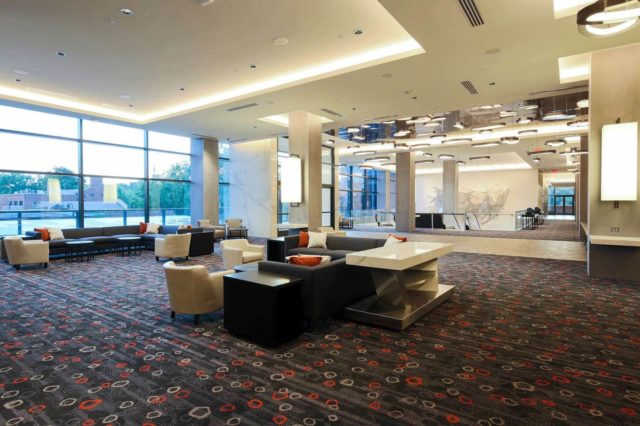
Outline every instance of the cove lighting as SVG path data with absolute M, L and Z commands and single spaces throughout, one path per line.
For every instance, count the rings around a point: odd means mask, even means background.
M 368 65 L 374 65 L 423 53 L 425 52 L 416 40 L 410 38 L 400 42 L 372 49 L 353 55 L 307 68 L 280 75 L 253 83 L 229 89 L 145 114 L 137 114 L 99 106 L 93 104 L 65 99 L 60 97 L 0 86 L 0 96 L 10 99 L 58 107 L 71 110 L 119 119 L 138 124 L 144 124 L 177 115 L 213 106 L 252 95 L 257 95 L 273 89 L 289 87 L 323 77 L 335 76 L 343 72 Z
M 637 201 L 637 194 L 638 164 L 637 160 L 638 142 L 638 123 L 633 121 L 628 123 L 605 125 L 602 129 L 601 162 L 601 201 Z
M 301 159 L 296 157 L 280 158 L 281 187 L 280 188 L 281 201 L 288 203 L 298 203 L 302 202 L 302 170 Z
M 462 173 L 469 172 L 492 171 L 519 170 L 527 170 L 532 168 L 529 164 L 522 162 L 524 163 L 512 163 L 490 164 L 461 165 L 458 170 Z M 416 170 L 416 175 L 437 174 L 443 174 L 443 168 L 421 168 Z
M 278 125 L 284 127 L 289 127 L 289 116 L 288 112 L 283 114 L 280 114 L 269 116 L 258 118 L 258 120 L 272 124 Z M 322 116 L 317 116 L 322 124 L 334 122 L 330 119 Z

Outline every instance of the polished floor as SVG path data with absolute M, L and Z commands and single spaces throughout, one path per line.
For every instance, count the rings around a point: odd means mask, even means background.
M 459 236 L 415 233 L 406 233 L 386 230 L 376 231 L 349 231 L 348 236 L 356 236 L 378 238 L 391 232 L 397 235 L 407 236 L 412 241 L 436 242 L 453 244 L 455 252 L 484 254 L 525 257 L 586 262 L 586 249 L 584 243 L 577 241 L 538 240 L 528 239 L 502 238 L 471 236 L 465 233 Z

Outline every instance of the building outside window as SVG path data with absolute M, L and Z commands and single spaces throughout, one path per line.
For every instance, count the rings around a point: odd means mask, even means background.
M 180 224 L 190 222 L 190 138 L 144 130 L 139 128 L 8 106 L 0 104 L 0 222 L 0 235 L 20 234 L 39 226 L 66 228 L 133 224 L 149 221 L 165 224 Z

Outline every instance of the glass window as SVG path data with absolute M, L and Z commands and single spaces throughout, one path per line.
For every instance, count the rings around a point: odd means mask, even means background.
M 78 188 L 79 180 L 77 176 L 24 174 L 13 172 L 0 173 L 0 235 L 22 234 L 35 228 L 45 226 L 63 228 L 72 228 L 78 226 Z
M 228 216 L 229 212 L 230 205 L 229 190 L 229 184 L 225 184 L 221 183 L 219 186 L 219 224 L 223 224 Z
M 115 176 L 142 178 L 144 177 L 144 150 L 89 143 L 83 143 L 84 169 L 84 173 L 92 175 Z
M 98 142 L 106 142 L 115 144 L 142 147 L 144 146 L 144 130 L 137 128 L 118 125 L 90 120 L 83 120 L 83 139 Z
M 150 221 L 154 223 L 160 223 L 164 225 L 177 225 L 190 223 L 191 219 L 190 214 L 190 182 L 185 182 L 151 181 L 149 191 L 150 213 Z
M 0 132 L 0 169 L 24 171 L 78 173 L 78 142 L 42 137 L 29 136 L 9 133 Z
M 220 160 L 219 158 L 219 182 L 229 183 L 230 174 L 229 167 L 229 161 L 230 160 L 221 158 Z
M 332 185 L 333 183 L 333 168 L 331 164 L 328 164 L 322 163 L 322 184 L 327 185 Z
M 46 135 L 73 138 L 78 138 L 78 126 L 79 120 L 76 118 L 19 108 L 0 105 L 0 128 L 7 130 L 21 131 Z
M 229 144 L 227 143 L 219 143 L 219 154 L 218 154 L 220 158 L 224 158 L 228 159 L 229 157 Z
M 365 188 L 365 180 L 363 177 L 354 175 L 352 178 L 352 187 L 351 189 L 355 191 L 363 191 Z
M 190 156 L 188 155 L 168 153 L 165 152 L 149 151 L 149 177 L 153 178 L 157 178 L 181 180 L 189 180 L 190 176 Z
M 122 179 L 102 177 L 90 177 L 84 179 L 84 203 L 85 215 L 84 219 L 85 227 L 94 227 L 128 225 L 133 225 L 145 221 L 145 182 L 141 180 Z
M 179 152 L 189 154 L 191 153 L 191 138 L 158 132 L 150 131 L 148 133 L 148 140 L 149 148 L 162 150 Z

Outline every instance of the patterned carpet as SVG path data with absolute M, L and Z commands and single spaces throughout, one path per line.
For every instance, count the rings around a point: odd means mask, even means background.
M 393 425 L 460 424 L 489 425 L 609 425 L 640 424 L 640 338 L 638 334 L 640 289 L 636 284 L 585 278 L 584 263 L 457 253 L 441 258 L 441 281 L 457 285 L 454 297 L 403 332 L 395 332 L 333 319 L 303 334 L 299 339 L 274 349 L 262 348 L 232 336 L 222 329 L 222 312 L 207 315 L 196 329 L 188 316 L 171 321 L 161 264 L 156 263 L 150 251 L 127 259 L 105 254 L 83 265 L 54 261 L 48 270 L 31 268 L 16 272 L 4 263 L 0 264 L 0 418 L 2 424 L 76 425 L 299 424 Z M 213 269 L 220 269 L 221 257 L 215 255 L 193 259 Z
M 412 232 L 423 234 L 436 235 L 465 236 L 495 238 L 529 239 L 538 240 L 579 241 L 579 236 L 578 229 L 575 222 L 566 220 L 546 220 L 544 224 L 533 230 L 507 231 L 499 231 L 477 230 L 463 231 L 436 229 L 419 228 Z M 386 227 L 356 226 L 354 230 L 358 231 L 390 233 L 395 228 Z

